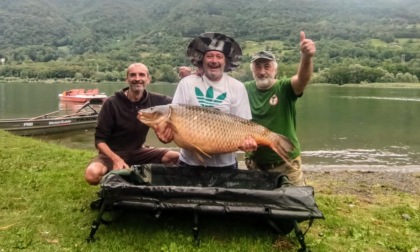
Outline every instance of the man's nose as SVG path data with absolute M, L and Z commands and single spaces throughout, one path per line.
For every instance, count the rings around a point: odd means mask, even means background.
M 265 69 L 264 68 L 260 68 L 258 69 L 257 70 L 257 74 L 260 75 L 265 75 Z
M 214 56 L 209 58 L 209 62 L 217 62 L 217 58 Z

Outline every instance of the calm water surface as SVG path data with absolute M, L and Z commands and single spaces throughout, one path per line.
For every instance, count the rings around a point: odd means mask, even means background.
M 420 89 L 404 88 L 380 88 L 312 85 L 306 91 L 303 97 L 297 102 L 298 118 L 298 134 L 302 145 L 304 168 L 308 170 L 327 169 L 381 170 L 420 171 L 420 135 L 418 131 L 420 123 Z M 99 84 L 67 84 L 21 83 L 0 83 L 0 118 L 12 118 L 34 116 L 61 109 L 77 110 L 80 104 L 59 103 L 58 94 L 68 89 L 75 88 L 99 88 L 100 91 L 110 95 L 120 88 L 125 87 L 126 83 L 112 84 L 107 83 Z M 93 149 L 93 129 L 85 131 L 36 137 L 45 141 L 61 144 L 72 148 Z M 155 83 L 149 86 L 149 90 L 169 95 L 173 95 L 176 85 Z M 149 132 L 147 144 L 153 146 L 164 146 L 156 138 L 153 132 Z M 165 146 L 176 149 L 176 145 L 170 144 Z M 243 153 L 239 153 L 240 160 Z

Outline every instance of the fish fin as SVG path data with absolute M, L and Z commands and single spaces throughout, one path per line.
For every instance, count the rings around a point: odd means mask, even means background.
M 198 159 L 202 166 L 203 165 L 204 167 L 204 159 L 201 153 L 194 151 L 192 152 L 194 156 Z
M 210 158 L 212 157 L 197 146 L 195 145 L 192 146 L 198 151 L 194 152 L 198 160 L 199 159 L 202 163 L 203 165 L 204 163 L 203 155 L 204 156 L 205 156 L 209 158 Z
M 294 149 L 294 147 L 290 140 L 286 137 L 284 135 L 273 133 L 274 134 L 273 137 L 274 141 L 270 146 L 286 163 L 290 164 L 290 159 L 288 154 Z
M 208 157 L 209 158 L 211 158 L 211 156 L 199 148 L 198 146 L 194 145 L 193 145 L 195 149 L 199 151 L 199 153 L 200 153 Z

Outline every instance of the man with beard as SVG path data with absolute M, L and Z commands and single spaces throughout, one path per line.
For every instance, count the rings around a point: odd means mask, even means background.
M 242 55 L 242 51 L 238 43 L 232 38 L 220 33 L 202 33 L 190 43 L 187 49 L 187 55 L 190 59 L 192 64 L 199 69 L 201 74 L 192 74 L 181 79 L 175 92 L 172 103 L 179 104 L 184 104 L 215 108 L 223 112 L 239 116 L 246 119 L 251 119 L 251 113 L 247 93 L 243 83 L 231 77 L 226 73 L 234 69 L 239 66 Z M 220 167 L 237 169 L 236 153 L 217 154 L 210 157 L 203 156 L 204 163 L 191 152 L 185 149 L 181 149 L 180 153 L 179 164 L 183 166 L 206 167 Z M 156 133 L 162 142 L 169 142 L 173 140 L 173 136 L 169 126 L 163 131 Z M 243 143 L 240 148 L 244 150 L 252 151 L 256 149 L 257 145 L 254 139 L 248 137 Z
M 176 164 L 180 153 L 165 149 L 157 148 L 151 148 L 143 146 L 149 127 L 137 120 L 138 110 L 148 108 L 153 106 L 170 104 L 172 100 L 170 97 L 159 94 L 146 91 L 146 87 L 151 83 L 151 77 L 147 67 L 141 63 L 134 63 L 128 67 L 127 71 L 126 80 L 129 86 L 118 91 L 114 95 L 107 98 L 103 105 L 99 114 L 95 135 L 95 146 L 99 152 L 98 156 L 93 159 L 86 169 L 85 174 L 85 178 L 88 183 L 92 185 L 97 185 L 105 174 L 112 170 L 116 170 L 128 168 L 132 165 L 139 164 L 155 163 Z
M 301 167 L 300 146 L 296 132 L 296 109 L 295 104 L 298 98 L 302 96 L 305 88 L 308 84 L 313 71 L 313 64 L 312 60 L 316 50 L 315 43 L 311 40 L 305 38 L 305 32 L 300 32 L 300 43 L 301 59 L 297 74 L 290 78 L 276 79 L 277 71 L 277 64 L 275 56 L 271 53 L 266 51 L 260 51 L 253 55 L 250 66 L 255 81 L 245 83 L 249 98 L 253 121 L 260 124 L 273 131 L 288 137 L 294 145 L 295 149 L 290 153 L 291 165 L 286 164 L 276 153 L 269 148 L 265 147 L 259 147 L 256 151 L 246 153 L 246 164 L 249 170 L 258 170 L 280 172 L 288 176 L 290 181 L 295 185 L 304 185 L 304 181 Z

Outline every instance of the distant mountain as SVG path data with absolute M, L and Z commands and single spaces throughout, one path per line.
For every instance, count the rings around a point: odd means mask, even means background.
M 93 48 L 97 51 L 103 51 L 103 47 L 117 40 L 152 37 L 156 34 L 191 37 L 205 31 L 217 31 L 227 33 L 241 40 L 248 39 L 256 40 L 275 39 L 285 40 L 290 36 L 294 38 L 300 29 L 304 29 L 316 39 L 338 38 L 360 40 L 368 36 L 377 37 L 391 33 L 394 37 L 404 36 L 420 37 L 420 28 L 415 25 L 420 23 L 420 5 L 418 0 L 375 0 L 371 1 L 359 0 L 288 0 L 284 1 L 268 0 L 157 0 L 47 0 L 1 0 L 0 7 L 0 49 L 11 49 L 23 46 L 37 45 L 68 46 L 79 49 L 74 53 L 82 53 Z
M 76 72 L 89 78 L 97 72 L 120 72 L 130 62 L 141 60 L 151 65 L 152 69 L 168 69 L 172 66 L 189 63 L 185 58 L 185 48 L 189 41 L 200 33 L 208 31 L 220 32 L 233 36 L 246 50 L 246 41 L 264 42 L 272 40 L 279 41 L 280 45 L 273 47 L 271 42 L 267 44 L 260 44 L 259 48 L 268 48 L 279 54 L 284 63 L 297 63 L 299 55 L 295 51 L 299 42 L 299 31 L 304 30 L 308 37 L 316 41 L 318 49 L 318 70 L 347 62 L 378 67 L 388 59 L 394 64 L 401 61 L 401 55 L 405 55 L 403 61 L 411 63 L 404 66 L 381 66 L 395 75 L 398 72 L 414 72 L 418 53 L 416 39 L 420 39 L 420 0 L 278 0 L 75 0 L 0 0 L 0 58 L 6 58 L 7 64 L 26 64 L 10 70 L 0 69 L 0 76 L 20 76 L 20 69 L 27 68 L 29 63 L 52 63 L 48 67 L 59 67 L 68 70 L 70 65 L 86 70 L 75 69 L 68 74 L 44 73 L 40 76 L 74 76 Z M 40 75 L 39 70 L 32 66 L 36 74 L 26 72 L 25 76 Z M 157 71 L 157 76 L 166 76 L 163 72 Z M 292 65 L 286 73 L 296 68 Z M 64 60 L 72 63 L 64 64 Z M 376 39 L 372 45 L 372 39 Z

